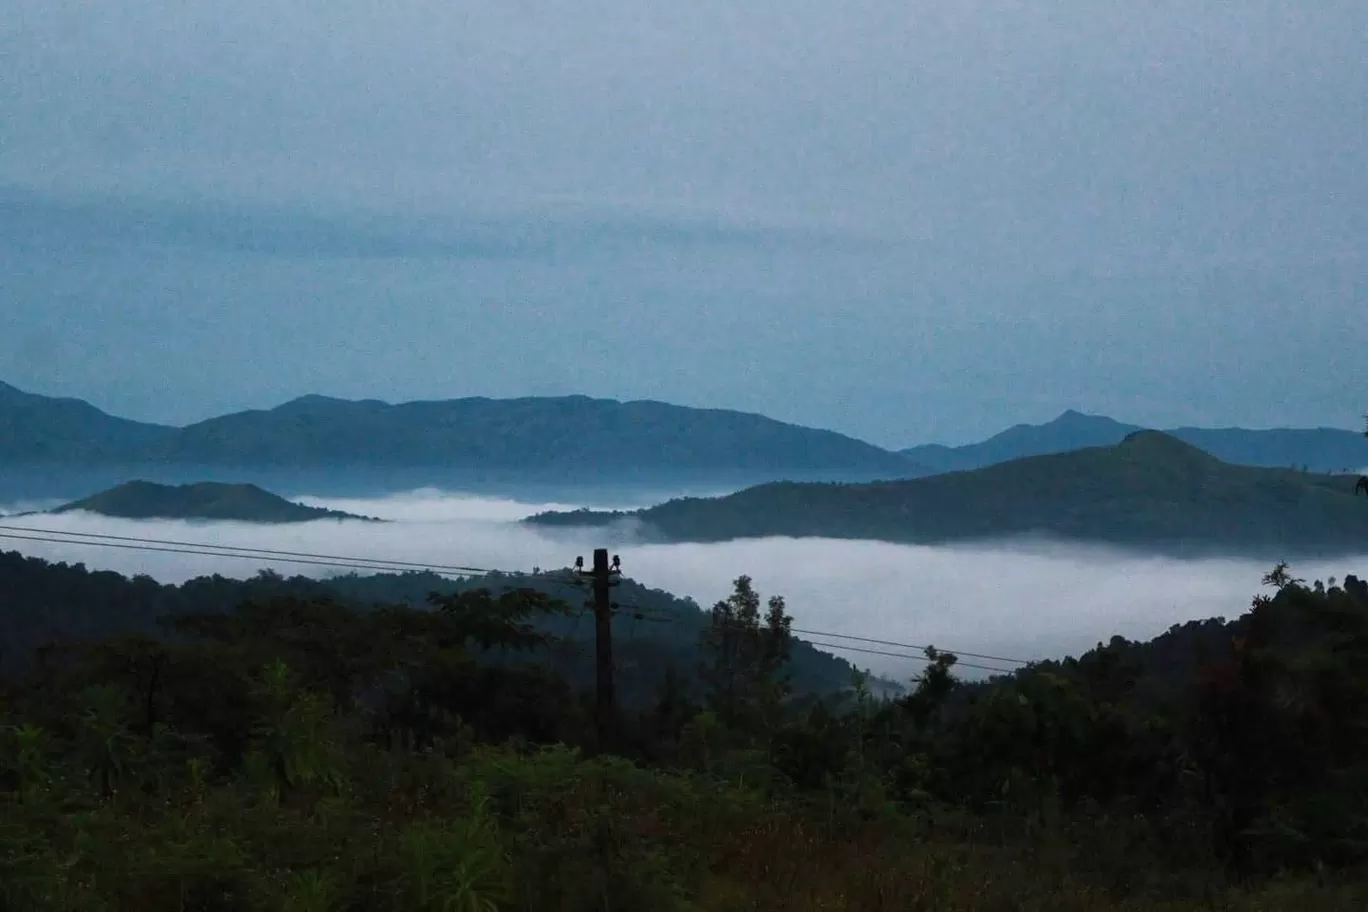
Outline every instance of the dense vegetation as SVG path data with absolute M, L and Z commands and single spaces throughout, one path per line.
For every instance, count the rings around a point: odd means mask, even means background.
M 290 523 L 329 519 L 369 520 L 370 518 L 324 508 L 312 507 L 290 501 L 250 484 L 229 484 L 206 482 L 183 485 L 163 485 L 145 481 L 132 481 L 94 495 L 54 508 L 53 513 L 82 511 L 113 517 L 136 519 L 177 519 L 231 521 L 259 523 Z
M 1222 460 L 1233 464 L 1279 468 L 1304 468 L 1308 471 L 1343 474 L 1368 463 L 1368 455 L 1358 434 L 1348 430 L 1329 428 L 1303 429 L 1276 428 L 1264 430 L 1181 427 L 1162 431 Z M 1019 424 L 978 443 L 954 447 L 934 444 L 916 446 L 900 451 L 909 458 L 938 472 L 970 470 L 1026 457 L 1068 452 L 1084 448 L 1115 445 L 1143 428 L 1104 417 L 1068 410 L 1053 420 L 1040 425 Z
M 1146 645 L 1117 639 L 1077 659 L 1033 667 L 987 684 L 959 684 L 954 657 L 929 650 L 927 671 L 909 694 L 876 701 L 856 674 L 848 694 L 802 697 L 791 676 L 789 616 L 782 599 L 764 600 L 744 578 L 697 630 L 695 692 L 667 673 L 650 703 L 625 711 L 605 744 L 597 744 L 582 697 L 545 660 L 555 648 L 533 619 L 566 615 L 569 606 L 528 589 L 472 590 L 434 597 L 426 610 L 399 605 L 358 612 L 325 596 L 285 592 L 288 580 L 260 578 L 254 601 L 168 619 L 165 637 L 121 636 L 45 649 L 0 689 L 0 908 L 22 910 L 188 909 L 877 910 L 1362 909 L 1368 894 L 1360 878 L 1368 853 L 1368 588 L 1356 579 L 1302 584 L 1280 565 L 1242 619 L 1187 624 Z M 146 580 L 130 582 L 154 600 L 168 591 Z M 206 609 L 219 582 L 203 581 Z M 52 569 L 25 562 L 32 580 Z
M 577 478 L 600 482 L 615 475 L 665 479 L 704 476 L 725 482 L 735 475 L 750 478 L 887 478 L 923 475 L 926 470 L 903 456 L 840 434 L 792 425 L 757 415 L 725 410 L 689 408 L 648 401 L 622 402 L 578 396 L 497 400 L 482 398 L 396 404 L 306 396 L 269 410 L 234 413 L 181 428 L 141 424 L 111 417 L 81 401 L 49 399 L 0 385 L 0 464 L 23 465 L 64 463 L 335 470 L 420 467 L 436 473 L 469 472 L 513 473 L 528 478 Z
M 335 603 L 360 613 L 395 604 L 417 609 L 429 608 L 431 596 L 450 597 L 481 590 L 498 595 L 528 590 L 582 610 L 588 595 L 564 570 L 522 575 L 499 573 L 455 580 L 426 572 L 366 575 L 349 574 L 321 580 L 298 576 L 288 578 L 266 571 L 247 581 L 217 576 L 192 579 L 180 585 L 164 585 L 145 575 L 129 579 L 119 574 L 0 552 L 0 669 L 16 669 L 44 643 L 57 639 L 92 640 L 124 635 L 154 635 L 164 631 L 158 619 L 198 613 L 229 613 L 238 605 L 287 599 Z M 653 700 L 668 666 L 677 666 L 682 689 L 696 689 L 698 633 L 707 625 L 707 615 L 696 603 L 624 578 L 613 596 L 620 609 L 614 621 L 620 697 L 629 706 Z M 592 687 L 593 622 L 578 611 L 540 613 L 529 619 L 538 633 L 554 637 L 539 659 L 576 687 Z M 795 638 L 790 645 L 790 672 L 800 690 L 831 693 L 848 687 L 852 666 Z M 486 654 L 486 659 L 504 661 L 511 657 L 498 647 Z
M 1118 445 L 1023 459 L 969 472 L 957 472 L 906 481 L 863 484 L 765 484 L 723 497 L 681 499 L 631 513 L 544 513 L 528 522 L 564 526 L 622 524 L 631 534 L 669 541 L 710 541 L 769 536 L 817 536 L 925 544 L 1037 535 L 1187 554 L 1198 552 L 1253 555 L 1275 559 L 1280 555 L 1339 555 L 1362 552 L 1368 544 L 1368 510 L 1353 494 L 1355 478 L 1231 465 L 1160 432 L 1137 432 Z

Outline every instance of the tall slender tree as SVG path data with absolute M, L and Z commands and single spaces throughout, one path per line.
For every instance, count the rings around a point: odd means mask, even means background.
M 761 617 L 761 598 L 748 575 L 734 581 L 734 591 L 726 600 L 717 602 L 710 612 L 710 624 L 703 634 L 703 643 L 708 659 L 703 671 L 709 705 L 725 724 L 734 725 L 778 704 L 787 691 L 788 683 L 784 670 L 790 655 L 791 623 L 783 596 L 771 596 Z

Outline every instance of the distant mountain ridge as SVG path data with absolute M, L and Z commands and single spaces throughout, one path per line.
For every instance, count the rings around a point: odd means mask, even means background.
M 1161 432 L 1197 447 L 1223 461 L 1236 464 L 1274 468 L 1306 468 L 1311 471 L 1327 473 L 1353 471 L 1368 464 L 1368 443 L 1360 432 L 1330 428 L 1299 429 L 1287 428 L 1263 429 L 1179 427 Z M 1048 423 L 1037 425 L 1019 424 L 981 442 L 955 447 L 934 444 L 917 446 L 899 451 L 905 456 L 938 472 L 970 470 L 1026 457 L 1066 452 L 1091 447 L 1115 445 L 1144 428 L 1098 415 L 1086 414 L 1070 409 Z
M 0 465 L 69 464 L 187 465 L 268 468 L 429 468 L 591 478 L 615 475 L 708 476 L 875 478 L 915 477 L 930 471 L 901 455 L 832 431 L 812 429 L 738 411 L 692 408 L 651 401 L 620 401 L 579 396 L 506 399 L 472 398 L 391 404 L 375 400 L 354 401 L 309 395 L 268 410 L 241 411 L 178 428 L 144 424 L 117 419 L 83 402 L 37 396 L 6 387 L 0 391 Z
M 1368 550 L 1368 502 L 1353 494 L 1354 478 L 1228 464 L 1170 434 L 1137 430 L 1115 445 L 1025 458 L 981 468 L 904 481 L 862 484 L 764 484 L 723 497 L 678 499 L 648 509 L 623 513 L 579 512 L 542 514 L 526 521 L 535 525 L 620 527 L 622 536 L 672 542 L 707 542 L 760 537 L 818 537 L 879 540 L 911 544 L 941 544 L 1043 536 L 1056 539 L 1122 546 L 1181 556 L 1203 553 L 1271 558 L 1360 554 Z
M 1018 425 L 982 442 L 958 448 L 929 444 L 896 453 L 833 431 L 809 428 L 746 412 L 686 407 L 648 400 L 624 401 L 577 396 L 494 399 L 481 397 L 400 403 L 306 395 L 271 409 L 240 411 L 177 428 L 114 417 L 81 400 L 39 396 L 0 382 L 0 467 L 14 477 L 36 467 L 38 479 L 53 466 L 67 470 L 103 469 L 108 485 L 119 478 L 142 477 L 183 481 L 221 475 L 173 468 L 264 470 L 251 479 L 268 484 L 275 470 L 305 474 L 328 470 L 379 472 L 411 486 L 445 481 L 441 474 L 579 483 L 602 480 L 703 481 L 742 486 L 773 480 L 814 481 L 864 481 L 916 478 L 942 472 L 973 469 L 1013 459 L 1118 443 L 1139 427 L 1071 410 L 1043 425 Z M 1336 471 L 1368 465 L 1368 444 L 1356 432 L 1334 429 L 1179 429 L 1168 432 L 1229 462 L 1276 467 L 1307 466 L 1318 471 Z M 79 485 L 65 495 L 96 486 Z
M 373 400 L 351 401 L 309 395 L 267 411 L 236 413 L 186 427 L 164 443 L 156 454 L 163 461 L 194 463 L 328 464 L 342 456 L 360 465 L 432 463 L 473 467 L 493 466 L 531 471 L 557 469 L 597 473 L 657 467 L 693 471 L 766 470 L 777 467 L 788 470 L 869 473 L 892 477 L 926 473 L 907 458 L 832 431 L 811 429 L 752 414 L 718 409 L 696 409 L 652 401 L 620 401 L 582 396 L 505 399 L 474 398 L 389 404 Z
M 0 381 L 0 465 L 11 463 L 117 461 L 133 459 L 162 444 L 177 432 L 175 428 L 114 417 L 80 399 L 47 397 L 25 392 Z
M 82 511 L 111 517 L 133 519 L 165 519 L 231 521 L 275 524 L 305 522 L 323 519 L 374 521 L 369 518 L 323 508 L 310 507 L 290 501 L 250 484 L 197 483 L 188 485 L 168 486 L 145 481 L 132 481 L 83 499 L 66 504 L 49 511 L 55 514 Z

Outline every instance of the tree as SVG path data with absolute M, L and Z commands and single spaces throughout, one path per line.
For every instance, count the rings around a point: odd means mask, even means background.
M 925 730 L 930 724 L 934 716 L 958 683 L 950 671 L 959 659 L 954 654 L 938 650 L 933 646 L 928 646 L 924 650 L 928 663 L 913 692 L 902 698 L 899 702 L 909 714 L 919 732 Z
M 777 595 L 769 598 L 763 620 L 760 612 L 761 596 L 755 591 L 750 576 L 740 576 L 734 583 L 734 591 L 726 600 L 717 602 L 710 612 L 709 625 L 702 634 L 702 644 L 709 659 L 703 670 L 708 704 L 725 724 L 732 726 L 759 717 L 767 717 L 782 701 L 788 690 L 788 681 L 783 672 L 790 655 L 792 617 L 787 614 L 785 600 Z
M 281 797 L 302 786 L 321 785 L 336 788 L 342 780 L 331 710 L 326 700 L 319 695 L 300 690 L 290 669 L 283 661 L 276 660 L 264 668 L 253 690 L 260 708 L 254 733 L 258 756 L 273 773 L 275 794 Z
M 43 793 L 53 780 L 51 758 L 53 750 L 52 738 L 41 726 L 28 722 L 0 727 L 0 772 L 13 776 L 19 795 L 27 800 L 35 798 Z
M 80 694 L 81 709 L 77 723 L 77 748 L 91 780 L 98 783 L 101 796 L 107 798 L 112 796 L 120 779 L 128 773 L 137 755 L 138 744 L 127 723 L 129 715 L 129 701 L 127 693 L 115 685 L 101 684 L 88 688 Z
M 512 896 L 510 860 L 502 847 L 497 823 L 484 796 L 477 793 L 467 816 L 462 820 L 412 824 L 404 831 L 399 845 L 403 868 L 402 883 L 405 908 L 417 910 L 440 910 L 454 912 L 496 912 Z
M 571 614 L 570 607 L 565 603 L 533 589 L 518 589 L 494 595 L 486 588 L 450 595 L 433 593 L 428 600 L 446 620 L 441 630 L 443 646 L 463 648 L 472 643 L 482 651 L 498 650 L 525 651 L 552 644 L 556 638 L 540 630 L 532 623 L 531 618 L 559 615 L 564 616 Z

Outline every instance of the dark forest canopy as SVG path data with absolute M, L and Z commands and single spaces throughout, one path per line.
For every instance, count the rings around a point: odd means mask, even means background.
M 485 589 L 496 595 L 532 590 L 581 609 L 588 595 L 583 588 L 569 583 L 565 571 L 522 575 L 500 573 L 457 580 L 427 572 L 338 576 L 322 580 L 264 572 L 245 581 L 221 576 L 200 577 L 178 585 L 165 585 L 143 575 L 131 579 L 111 571 L 92 571 L 80 564 L 54 563 L 10 552 L 0 554 L 0 667 L 10 667 L 45 642 L 64 638 L 93 639 L 126 634 L 153 635 L 165 630 L 159 619 L 196 613 L 228 613 L 240 604 L 288 597 L 335 603 L 349 610 L 374 610 L 377 606 L 398 605 L 425 610 L 432 595 L 449 596 Z M 677 665 L 686 681 L 697 671 L 697 638 L 708 617 L 695 602 L 624 579 L 613 597 L 623 607 L 614 623 L 622 689 L 628 700 L 649 698 L 670 663 Z M 539 629 L 565 641 L 552 658 L 560 672 L 586 687 L 593 680 L 589 646 L 594 634 L 592 618 L 584 619 L 577 610 L 573 618 L 552 613 L 534 619 Z M 852 668 L 847 662 L 795 640 L 792 656 L 795 677 L 806 690 L 831 693 L 848 687 Z
M 165 485 L 144 481 L 132 481 L 88 497 L 59 506 L 49 512 L 58 513 L 81 511 L 112 517 L 134 519 L 176 519 L 249 522 L 277 524 L 323 520 L 374 520 L 343 512 L 295 503 L 252 484 L 232 484 L 205 482 L 182 485 Z
M 840 693 L 809 691 L 783 599 L 764 599 L 746 579 L 707 613 L 688 605 L 692 688 L 681 681 L 680 652 L 653 657 L 665 672 L 597 738 L 589 688 L 562 673 L 550 624 L 568 622 L 571 605 L 512 578 L 467 581 L 456 591 L 419 596 L 429 580 L 396 577 L 423 606 L 362 604 L 391 584 L 376 577 L 341 581 L 356 604 L 342 602 L 334 585 L 267 575 L 242 583 L 212 577 L 175 588 L 5 555 L 5 633 L 48 604 L 47 621 L 95 639 L 48 648 L 0 682 L 0 908 L 34 910 L 333 909 L 608 910 L 997 910 L 1108 912 L 1149 909 L 1362 909 L 1368 896 L 1368 586 L 1356 579 L 1303 582 L 1279 564 L 1245 616 L 1180 625 L 1148 644 L 1115 639 L 1077 658 L 1034 665 L 986 683 L 961 683 L 955 656 L 928 649 L 926 671 L 903 696 L 879 700 L 856 673 Z M 171 611 L 160 636 L 114 630 Z M 654 594 L 625 584 L 621 600 L 648 603 Z
M 1183 554 L 1253 555 L 1273 560 L 1283 555 L 1319 556 L 1361 553 L 1368 545 L 1368 508 L 1353 492 L 1355 478 L 1227 464 L 1169 435 L 1138 431 L 1117 445 L 1023 459 L 982 469 L 898 482 L 859 484 L 768 483 L 719 498 L 686 498 L 630 513 L 571 512 L 542 514 L 527 521 L 542 525 L 618 527 L 622 534 L 672 542 L 711 541 L 770 536 L 811 536 L 935 544 L 1037 536 Z

